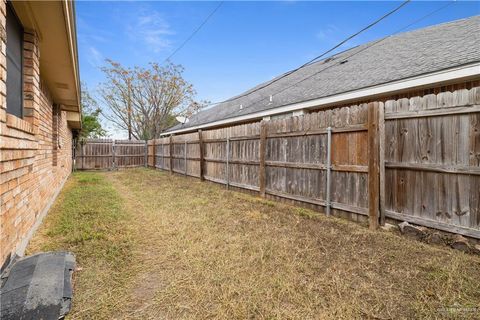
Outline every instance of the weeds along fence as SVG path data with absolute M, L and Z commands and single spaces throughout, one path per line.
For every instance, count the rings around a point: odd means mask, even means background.
M 111 169 L 145 166 L 147 165 L 147 146 L 146 141 L 138 140 L 123 140 L 101 139 L 86 139 L 77 143 L 74 152 L 74 167 L 78 170 Z
M 148 141 L 148 160 L 149 166 L 230 186 L 259 192 L 263 196 L 309 204 L 330 214 L 346 216 L 355 220 L 364 219 L 374 228 L 388 219 L 406 221 L 438 229 L 480 238 L 480 87 L 418 97 L 357 105 L 327 110 L 290 118 L 172 136 Z

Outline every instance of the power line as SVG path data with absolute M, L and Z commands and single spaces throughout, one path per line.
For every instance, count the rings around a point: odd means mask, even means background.
M 188 38 L 186 38 L 182 44 L 164 60 L 162 64 L 168 61 L 178 52 L 192 39 L 219 9 L 222 5 L 223 5 L 224 1 L 221 1 L 214 9 L 205 19 L 190 35 Z
M 319 55 L 298 67 L 286 73 L 281 76 L 254 89 L 255 90 L 248 91 L 238 96 L 218 102 L 207 104 L 203 106 L 209 106 L 213 105 L 227 102 L 235 100 L 251 94 L 262 89 L 267 87 L 276 82 L 292 74 L 309 65 L 333 51 L 350 40 L 355 37 L 374 26 L 386 18 L 399 10 L 404 6 L 412 0 L 407 0 L 392 10 L 382 16 L 359 31 L 355 33 L 338 43 L 338 44 Z
M 399 29 L 388 36 L 380 39 L 371 43 L 365 47 L 358 51 L 357 51 L 350 55 L 343 58 L 342 61 L 347 60 L 356 55 L 376 45 L 397 34 L 403 31 L 413 25 L 425 19 L 446 8 L 457 1 L 453 0 L 433 11 L 427 14 L 405 26 Z M 283 92 L 319 74 L 324 71 L 333 67 L 337 66 L 339 64 L 333 64 L 293 84 L 285 88 L 284 88 L 277 92 L 271 94 L 272 96 Z M 256 103 L 261 102 L 267 99 L 266 97 L 254 102 Z

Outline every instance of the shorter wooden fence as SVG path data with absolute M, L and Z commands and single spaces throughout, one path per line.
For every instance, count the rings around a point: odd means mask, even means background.
M 121 168 L 135 167 L 147 165 L 147 145 L 146 141 L 138 140 L 123 140 L 101 139 L 87 139 L 77 143 L 74 153 L 74 168 L 78 170 L 96 170 L 107 169 L 111 170 Z

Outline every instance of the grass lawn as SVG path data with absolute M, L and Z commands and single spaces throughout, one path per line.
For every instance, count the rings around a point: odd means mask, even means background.
M 243 319 L 249 318 L 272 319 L 332 319 L 373 318 L 377 319 L 450 318 L 477 318 L 480 305 L 480 257 L 469 255 L 446 248 L 433 247 L 386 231 L 373 232 L 358 224 L 333 217 L 327 218 L 312 211 L 266 200 L 238 192 L 228 191 L 217 185 L 149 169 L 134 169 L 125 171 L 96 173 L 90 172 L 74 173 L 28 248 L 29 253 L 45 250 L 70 250 L 76 254 L 79 270 L 75 274 L 75 293 L 71 319 L 190 319 L 194 318 Z

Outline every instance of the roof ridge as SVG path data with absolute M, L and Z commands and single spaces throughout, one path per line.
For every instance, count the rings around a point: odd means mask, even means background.
M 480 14 L 472 16 L 455 20 L 443 22 L 439 24 L 436 24 L 425 27 L 409 30 L 377 38 L 372 40 L 346 49 L 332 54 L 328 56 L 323 59 L 316 61 L 306 65 L 305 67 L 327 62 L 329 61 L 326 61 L 335 57 L 346 53 L 357 48 L 361 47 L 365 47 L 370 45 L 376 42 L 380 42 L 388 38 L 394 38 L 417 32 L 424 31 L 431 29 L 436 28 L 466 20 L 470 20 L 476 18 L 480 18 Z M 252 91 L 261 86 L 266 85 L 271 82 L 276 80 L 293 71 L 295 68 L 288 70 L 273 78 L 272 79 L 261 82 L 247 90 L 241 92 L 229 98 L 225 101 L 219 103 L 213 106 L 214 107 L 221 105 L 224 103 L 231 102 L 244 96 L 249 94 L 250 91 Z
M 307 65 L 296 72 L 288 71 L 272 79 L 260 83 L 246 91 L 227 100 L 205 109 L 194 115 L 188 124 L 180 127 L 186 128 L 199 124 L 205 124 L 220 119 L 224 119 L 237 115 L 245 115 L 254 110 L 259 111 L 348 91 L 407 78 L 422 74 L 426 74 L 457 65 L 480 61 L 480 54 L 472 44 L 479 38 L 474 34 L 480 34 L 480 14 L 464 18 L 397 33 L 383 37 L 349 48 Z M 331 64 L 321 65 L 333 57 L 348 58 L 346 63 L 337 63 L 338 59 Z M 269 86 L 265 85 L 286 74 L 285 81 L 279 81 Z M 268 89 L 276 97 L 268 102 Z M 351 50 L 357 58 L 349 60 Z M 371 45 L 383 41 L 384 45 L 377 46 Z M 266 86 L 260 90 L 253 91 L 260 86 Z M 363 52 L 357 56 L 355 51 Z M 432 39 L 436 41 L 432 47 Z M 176 126 L 167 131 L 175 130 Z M 307 75 L 317 75 L 312 77 Z
M 347 52 L 356 48 L 361 47 L 367 46 L 373 43 L 383 41 L 383 39 L 394 38 L 417 32 L 424 31 L 431 29 L 435 29 L 447 25 L 457 23 L 463 21 L 472 20 L 476 18 L 480 18 L 480 15 L 474 15 L 469 17 L 448 21 L 437 24 L 430 25 L 428 26 L 400 32 L 381 37 L 371 40 L 367 42 L 363 43 L 333 54 L 329 56 L 324 59 L 313 62 L 311 65 L 323 62 L 333 57 Z

